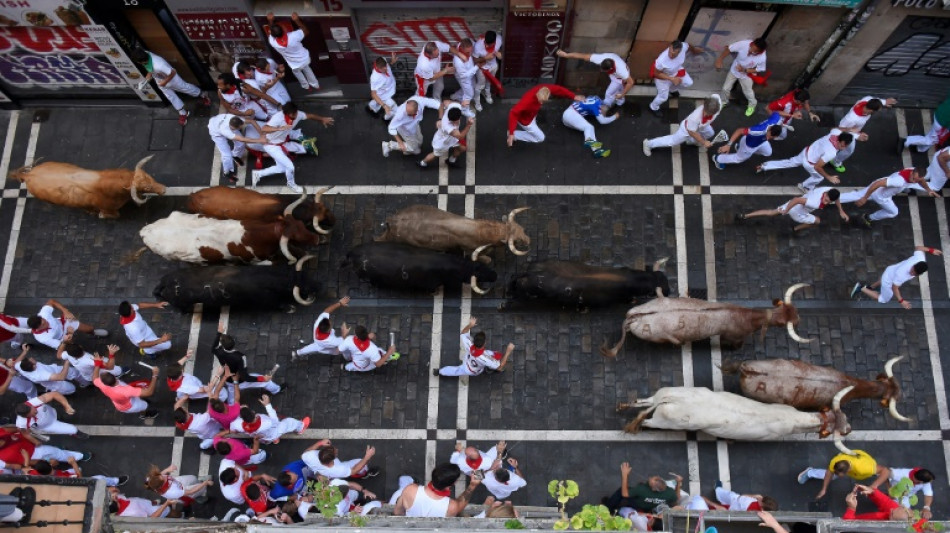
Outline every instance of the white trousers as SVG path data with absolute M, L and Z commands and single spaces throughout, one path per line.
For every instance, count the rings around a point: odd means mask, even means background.
M 444 366 L 439 369 L 439 375 L 450 377 L 473 376 L 479 375 L 478 373 L 474 373 L 469 369 L 467 364 L 463 364 L 456 366 Z
M 32 429 L 37 432 L 43 434 L 68 435 L 74 435 L 78 432 L 78 428 L 75 425 L 67 423 L 55 419 L 42 427 L 38 426 Z
M 491 85 L 488 81 L 484 73 L 485 67 L 480 67 L 477 71 L 475 77 L 475 91 L 474 100 L 476 105 L 480 105 L 483 92 L 486 97 L 490 97 L 491 91 Z M 497 61 L 494 65 L 487 67 L 487 69 L 494 77 L 497 73 L 498 69 Z
M 267 457 L 267 453 L 265 450 L 261 450 L 256 453 L 251 455 L 246 464 L 247 465 L 254 465 L 263 463 Z
M 526 126 L 519 123 L 517 128 L 514 133 L 514 139 L 518 141 L 537 143 L 543 142 L 545 140 L 545 136 L 542 130 L 537 126 L 536 119 L 533 119 L 531 123 Z
M 75 393 L 76 389 L 75 385 L 67 381 L 46 381 L 38 383 L 48 391 L 54 391 L 64 395 L 70 395 Z
M 167 341 L 147 348 L 141 349 L 147 354 L 154 354 L 170 349 L 172 344 L 171 341 Z M 232 160 L 232 167 L 233 165 L 233 158 Z M 156 338 L 151 340 L 157 340 Z
M 12 379 L 8 390 L 20 393 L 30 398 L 36 397 L 38 394 L 34 383 L 16 374 Z
M 277 394 L 282 388 L 271 380 L 267 381 L 247 381 L 239 383 L 239 389 L 241 390 L 263 388 L 270 394 Z M 256 378 L 260 376 L 260 374 L 253 374 L 249 373 L 248 376 Z M 232 386 L 230 383 L 228 386 Z
M 731 153 L 717 156 L 717 160 L 722 164 L 734 164 L 744 162 L 756 154 L 768 157 L 772 155 L 772 147 L 767 140 L 755 148 L 748 147 L 746 143 L 746 136 L 743 136 L 739 141 L 737 149 L 735 153 Z
M 144 400 L 138 397 L 134 397 L 130 398 L 131 408 L 127 410 L 121 412 L 129 414 L 137 413 L 145 411 L 148 409 L 148 403 Z
M 562 120 L 564 125 L 576 130 L 583 131 L 585 140 L 592 140 L 596 141 L 596 137 L 594 125 L 592 124 L 571 106 L 568 106 L 562 114 Z
M 83 454 L 80 452 L 65 450 L 53 446 L 45 445 L 36 446 L 31 458 L 33 460 L 44 460 L 49 461 L 53 460 L 65 463 L 71 458 L 78 460 L 82 459 Z
M 295 185 L 295 170 L 293 162 L 284 152 L 282 146 L 268 144 L 263 146 L 263 151 L 269 155 L 273 160 L 275 164 L 260 171 L 259 175 L 262 177 L 282 173 L 286 175 L 288 185 Z M 285 143 L 290 150 L 290 145 L 296 143 Z
M 870 220 L 882 220 L 896 217 L 898 214 L 898 208 L 891 197 L 886 197 L 880 194 L 878 189 L 869 196 L 869 199 L 880 205 L 880 209 L 869 216 Z M 864 188 L 841 194 L 839 200 L 841 204 L 855 202 L 864 196 L 870 186 Z
M 931 147 L 937 144 L 942 133 L 946 133 L 947 126 L 941 125 L 934 115 L 932 126 L 928 133 L 925 135 L 919 135 L 909 136 L 906 138 L 905 145 L 910 146 L 915 146 L 919 152 L 925 152 Z
M 297 355 L 300 356 L 318 353 L 328 355 L 339 355 L 339 349 L 323 350 L 321 344 L 317 342 L 315 342 L 297 350 Z M 391 149 L 395 144 L 395 149 L 398 149 L 398 144 L 393 141 L 389 141 Z
M 748 101 L 748 106 L 754 106 L 758 104 L 753 89 L 754 83 L 751 78 L 747 77 L 741 78 L 737 78 L 730 70 L 724 82 L 721 95 L 724 102 L 728 102 L 731 91 L 736 81 L 738 81 L 743 94 Z
M 941 167 L 937 160 L 937 154 L 935 154 L 928 169 L 926 179 L 929 185 L 932 190 L 938 191 L 946 184 L 948 177 L 947 175 Z
M 806 156 L 805 149 L 797 155 L 783 160 L 767 161 L 762 164 L 762 170 L 770 170 L 786 168 L 792 168 L 800 166 L 807 171 L 810 177 L 803 182 L 803 187 L 809 190 L 813 188 L 824 180 L 824 177 L 815 170 L 814 165 L 809 162 Z
M 390 113 L 385 116 L 385 120 L 391 119 L 396 106 L 396 104 L 393 98 L 395 91 L 383 94 L 377 93 L 377 95 L 390 109 Z M 377 113 L 384 108 L 372 98 L 367 105 L 374 113 Z
M 835 157 L 833 160 L 833 164 L 836 166 L 840 166 L 849 158 L 853 155 L 858 141 L 856 139 L 842 149 L 837 152 Z
M 176 74 L 174 78 L 163 87 L 159 86 L 160 90 L 172 105 L 180 114 L 184 114 L 184 104 L 177 94 L 179 92 L 195 97 L 201 95 L 201 90 L 196 86 L 182 79 L 180 75 Z
M 622 93 L 624 85 L 623 82 L 611 77 L 611 81 L 606 90 L 603 100 L 604 105 L 608 107 L 615 105 L 623 105 L 625 102 L 624 94 L 620 94 L 618 99 L 617 94 Z
M 202 391 L 186 395 L 191 399 L 205 399 L 209 397 L 206 392 Z M 218 399 L 224 402 L 228 401 L 228 392 L 225 388 L 221 388 L 223 389 L 219 392 Z M 180 399 L 187 394 L 180 392 L 176 392 L 176 399 Z
M 235 171 L 235 157 L 242 157 L 246 154 L 247 148 L 244 142 L 237 141 L 230 141 L 225 137 L 218 135 L 212 135 L 212 139 L 221 155 L 222 170 L 226 173 L 231 173 Z M 233 146 L 230 144 L 233 142 Z
M 654 110 L 658 110 L 662 104 L 668 100 L 670 91 L 674 87 L 671 81 L 655 78 L 654 83 L 657 89 L 657 94 L 653 101 L 650 104 L 650 109 Z M 676 90 L 692 86 L 693 81 L 687 72 L 681 79 L 681 83 L 676 86 Z
M 304 90 L 308 89 L 312 86 L 315 90 L 321 88 L 309 64 L 292 70 L 293 73 Z
M 397 130 L 405 145 L 406 149 L 403 153 L 406 155 L 415 155 L 421 153 L 421 150 L 424 139 L 421 129 L 417 126 L 414 131 L 407 131 L 401 128 Z M 399 142 L 392 140 L 388 141 L 390 150 L 399 151 Z
M 420 96 L 425 96 L 429 88 L 432 87 L 432 98 L 441 101 L 442 93 L 444 90 L 444 77 L 433 80 L 422 80 L 421 83 L 417 77 L 418 92 L 416 93 Z M 421 86 L 418 86 L 420 82 Z
M 648 139 L 648 144 L 649 148 L 670 147 L 685 143 L 693 145 L 697 145 L 697 141 L 689 134 L 685 126 L 684 120 L 677 131 L 670 135 L 665 136 L 652 139 Z M 703 124 L 697 131 L 703 138 L 708 140 L 714 136 L 715 132 L 710 124 Z
M 273 417 L 274 424 L 269 430 L 266 435 L 260 435 L 261 442 L 272 443 L 277 440 L 283 435 L 289 433 L 302 431 L 303 427 L 302 421 L 292 418 L 286 418 L 279 420 L 275 417 Z

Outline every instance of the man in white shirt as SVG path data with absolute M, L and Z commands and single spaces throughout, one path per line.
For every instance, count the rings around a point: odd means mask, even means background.
M 795 198 L 774 209 L 759 210 L 744 214 L 736 214 L 735 219 L 737 223 L 750 218 L 769 216 L 787 215 L 799 224 L 794 227 L 795 232 L 818 225 L 821 219 L 811 213 L 818 209 L 822 209 L 833 202 L 836 206 L 843 221 L 849 221 L 849 217 L 844 211 L 839 200 L 841 191 L 828 187 L 820 187 L 812 190 L 800 197 Z
M 384 157 L 388 157 L 391 151 L 396 150 L 400 151 L 405 155 L 416 155 L 420 153 L 424 138 L 419 125 L 424 116 L 425 108 L 437 109 L 442 114 L 441 103 L 437 100 L 422 96 L 415 95 L 396 108 L 388 126 L 388 132 L 394 140 L 382 141 L 382 153 Z
M 130 342 L 138 348 L 140 354 L 147 355 L 154 360 L 157 353 L 171 348 L 171 335 L 166 332 L 159 338 L 139 313 L 140 309 L 164 309 L 168 306 L 168 302 L 159 302 L 155 303 L 147 302 L 137 304 L 131 304 L 126 300 L 119 304 L 119 320 Z
M 222 401 L 226 401 L 228 397 L 228 391 L 221 387 L 216 387 L 216 382 L 206 385 L 197 377 L 191 374 L 184 372 L 184 364 L 193 354 L 192 350 L 188 350 L 184 356 L 175 363 L 171 364 L 166 367 L 166 382 L 170 390 L 176 393 L 176 399 L 188 398 L 191 399 L 203 399 L 211 397 L 215 390 L 217 390 L 215 397 Z M 219 379 L 221 376 L 214 376 L 214 379 Z
M 909 258 L 887 267 L 879 280 L 870 285 L 865 285 L 860 282 L 856 283 L 850 292 L 853 299 L 860 292 L 876 300 L 880 303 L 888 303 L 895 295 L 902 307 L 908 310 L 912 307 L 909 301 L 903 299 L 899 288 L 906 282 L 927 272 L 928 268 L 925 257 L 924 252 L 937 256 L 942 256 L 942 251 L 938 249 L 924 246 L 917 246 L 913 255 Z
M 356 325 L 354 335 L 348 336 L 344 333 L 345 338 L 339 346 L 340 353 L 347 362 L 342 366 L 345 370 L 357 372 L 366 372 L 380 367 L 399 358 L 394 345 L 390 345 L 387 351 L 383 352 L 373 341 L 375 335 L 370 334 L 364 325 Z
M 286 32 L 282 26 L 274 22 L 274 15 L 272 11 L 266 14 L 268 22 L 268 42 L 286 61 L 303 89 L 308 91 L 319 90 L 320 86 L 310 66 L 311 59 L 309 51 L 303 46 L 302 42 L 309 33 L 308 28 L 302 22 L 296 12 L 291 13 L 292 24 L 298 28 L 294 31 Z
M 675 133 L 661 137 L 643 140 L 643 151 L 646 156 L 651 156 L 653 148 L 676 146 L 685 143 L 710 148 L 714 145 L 710 140 L 715 134 L 712 124 L 721 112 L 722 103 L 718 93 L 705 98 L 703 105 L 695 109 L 687 118 L 683 120 Z
M 269 396 L 265 393 L 259 400 L 268 413 L 263 417 L 246 406 L 241 407 L 240 416 L 233 421 L 229 429 L 231 433 L 245 434 L 251 437 L 259 438 L 262 443 L 269 444 L 279 442 L 281 435 L 292 432 L 300 434 L 309 427 L 311 420 L 309 416 L 300 420 L 288 417 L 280 418 L 271 404 Z
M 337 336 L 331 322 L 331 314 L 342 307 L 346 307 L 351 299 L 347 295 L 335 303 L 327 307 L 316 319 L 313 326 L 313 342 L 298 350 L 293 350 L 291 354 L 292 355 L 291 362 L 295 362 L 312 353 L 318 353 L 330 355 L 337 355 L 341 352 L 339 348 L 343 338 Z M 344 338 L 348 330 L 343 324 L 345 329 L 341 330 Z
M 109 334 L 108 330 L 102 329 L 97 329 L 90 325 L 81 322 L 64 306 L 54 299 L 49 299 L 37 314 L 28 318 L 27 325 L 31 328 L 34 338 L 39 342 L 55 350 L 59 347 L 66 333 L 71 330 L 106 338 Z M 61 316 L 56 318 L 53 314 L 55 309 L 61 312 Z
M 455 54 L 455 48 L 441 41 L 430 41 L 425 44 L 417 59 L 414 75 L 417 86 L 416 95 L 425 97 L 429 88 L 433 87 L 432 98 L 436 100 L 441 100 L 444 87 L 444 76 L 454 73 L 454 67 L 450 66 L 442 69 L 442 53 L 450 53 Z
M 181 78 L 175 69 L 163 58 L 153 53 L 137 48 L 132 54 L 131 58 L 136 62 L 144 66 L 148 70 L 144 81 L 155 80 L 159 88 L 166 98 L 179 113 L 179 122 L 181 126 L 185 126 L 190 113 L 184 109 L 184 104 L 177 94 L 179 92 L 191 96 L 201 98 L 201 105 L 206 107 L 210 106 L 211 102 L 206 92 Z
M 898 100 L 891 98 L 875 98 L 871 96 L 866 96 L 857 102 L 839 122 L 838 129 L 842 131 L 851 133 L 857 141 L 866 141 L 869 137 L 861 131 L 872 115 L 879 111 L 885 106 L 889 108 L 896 104 Z M 844 162 L 854 153 L 857 143 L 852 143 L 845 148 L 839 151 L 832 162 L 837 172 L 845 172 Z
M 764 171 L 801 166 L 810 175 L 807 179 L 797 185 L 802 191 L 806 193 L 826 179 L 833 184 L 840 184 L 840 178 L 836 175 L 831 174 L 825 170 L 825 166 L 832 161 L 839 151 L 845 149 L 854 142 L 853 135 L 833 128 L 830 133 L 816 140 L 797 155 L 783 160 L 766 161 L 756 167 L 756 174 Z
M 437 158 L 448 156 L 447 160 L 449 164 L 454 164 L 459 156 L 467 150 L 466 146 L 461 143 L 466 137 L 470 129 L 475 124 L 475 118 L 468 118 L 466 126 L 459 130 L 461 118 L 463 114 L 459 103 L 451 103 L 442 107 L 438 124 L 438 128 L 434 134 L 432 143 L 433 151 L 417 164 L 422 168 L 429 168 Z
M 67 334 L 62 345 L 57 349 L 57 359 L 69 362 L 72 370 L 79 374 L 68 377 L 82 387 L 86 387 L 92 384 L 95 365 L 95 359 L 92 354 L 85 352 L 81 346 L 71 342 L 71 335 Z M 101 363 L 101 371 L 120 377 L 125 371 L 122 367 L 115 365 L 115 356 L 119 349 L 118 345 L 107 345 L 108 355 L 107 360 Z
M 315 475 L 323 476 L 329 479 L 359 478 L 369 478 L 377 476 L 381 470 L 377 467 L 369 467 L 368 463 L 376 453 L 375 447 L 367 445 L 364 457 L 343 461 L 338 458 L 338 451 L 329 439 L 323 439 L 311 446 L 302 454 L 301 458 Z
M 246 154 L 246 143 L 264 143 L 263 133 L 256 121 L 251 120 L 247 125 L 243 119 L 232 114 L 223 113 L 210 118 L 208 125 L 209 133 L 221 156 L 221 163 L 224 176 L 232 186 L 237 184 L 237 178 L 235 166 L 235 161 L 243 165 L 242 157 Z M 257 137 L 251 137 L 246 134 L 248 124 L 255 130 Z
M 64 395 L 73 394 L 76 390 L 75 385 L 68 381 L 71 368 L 70 364 L 67 360 L 62 366 L 40 363 L 32 358 L 25 358 L 30 349 L 30 344 L 24 344 L 21 353 L 17 358 L 14 367 L 21 377 L 35 384 L 43 387 L 48 391 L 54 391 Z M 79 375 L 73 369 L 74 374 Z
M 294 129 L 302 120 L 309 119 L 318 121 L 323 124 L 325 128 L 333 125 L 334 119 L 298 110 L 297 106 L 292 101 L 282 105 L 282 112 L 276 114 L 269 119 L 262 130 L 266 137 L 266 143 L 260 148 L 274 160 L 275 164 L 265 169 L 252 171 L 252 186 L 256 187 L 263 177 L 276 174 L 284 173 L 287 180 L 287 187 L 299 195 L 304 190 L 295 183 L 295 169 L 293 161 L 287 156 L 287 153 L 318 155 L 315 137 L 305 137 L 300 129 Z
M 32 398 L 16 406 L 16 427 L 22 432 L 32 431 L 43 434 L 60 435 L 69 435 L 81 439 L 88 439 L 88 435 L 78 429 L 75 425 L 59 421 L 56 410 L 49 404 L 54 401 L 60 404 L 65 410 L 68 415 L 74 415 L 75 411 L 65 397 L 57 392 L 48 392 L 40 396 Z
M 485 103 L 492 104 L 491 87 L 495 86 L 497 90 L 501 91 L 501 86 L 496 77 L 499 67 L 498 60 L 502 58 L 501 50 L 503 43 L 501 35 L 493 31 L 488 31 L 475 42 L 472 55 L 478 68 L 476 74 L 474 104 L 476 111 L 482 112 L 481 97 L 484 92 Z
M 504 467 L 501 460 L 497 460 L 492 464 L 492 469 L 485 473 L 482 483 L 488 490 L 492 494 L 499 500 L 505 500 L 512 494 L 527 484 L 518 466 L 517 460 L 509 457 L 506 462 L 510 467 Z
M 221 459 L 219 466 L 218 477 L 221 494 L 229 501 L 238 505 L 242 505 L 246 502 L 241 492 L 241 487 L 244 483 L 252 478 L 251 473 L 238 465 L 232 460 L 228 459 Z M 261 477 L 265 479 L 269 478 L 274 481 L 277 479 L 262 474 Z
M 282 105 L 292 100 L 286 88 L 282 82 L 285 73 L 285 69 L 284 65 L 278 65 L 273 59 L 260 57 L 255 65 L 254 79 L 262 90 L 281 105 Z
M 724 48 L 715 61 L 716 70 L 722 70 L 724 58 L 731 53 L 737 53 L 722 88 L 722 96 L 727 102 L 734 84 L 738 81 L 744 95 L 749 103 L 745 115 L 750 117 L 755 111 L 757 103 L 753 88 L 754 81 L 750 75 L 758 76 L 766 71 L 766 53 L 767 43 L 763 37 L 752 40 L 740 40 Z
M 618 55 L 613 53 L 596 53 L 592 54 L 578 53 L 570 53 L 564 50 L 558 50 L 557 55 L 562 58 L 584 60 L 598 65 L 601 71 L 608 75 L 610 82 L 606 90 L 603 100 L 608 109 L 614 105 L 622 106 L 625 102 L 625 96 L 634 85 L 634 80 L 631 76 L 625 61 Z
M 384 57 L 379 56 L 373 63 L 373 71 L 370 76 L 371 101 L 366 105 L 369 112 L 377 116 L 381 110 L 385 112 L 383 119 L 389 121 L 393 116 L 393 110 L 397 106 L 393 98 L 396 91 L 396 82 L 392 72 L 391 67 Z M 391 60 L 395 63 L 396 57 L 394 52 Z
M 939 197 L 939 194 L 931 190 L 925 179 L 925 169 L 907 168 L 876 180 L 866 187 L 842 194 L 840 198 L 841 204 L 853 202 L 859 207 L 863 206 L 868 200 L 872 200 L 880 206 L 879 210 L 869 215 L 864 213 L 861 218 L 869 228 L 872 222 L 896 217 L 899 210 L 892 197 L 910 188 L 911 185 L 917 185 L 923 188 L 933 197 Z
M 473 55 L 473 44 L 470 38 L 464 38 L 457 44 L 457 52 L 453 58 L 453 64 L 455 72 L 454 76 L 460 85 L 460 89 L 452 95 L 452 100 L 461 102 L 461 110 L 463 115 L 470 118 L 474 117 L 475 113 L 471 111 L 470 105 L 474 95 L 475 76 L 479 69 L 475 63 Z
M 484 452 L 480 451 L 473 446 L 463 446 L 462 442 L 457 442 L 455 449 L 450 458 L 450 463 L 457 465 L 464 475 L 471 475 L 476 471 L 480 471 L 484 472 L 491 469 L 492 465 L 499 456 L 505 458 L 506 441 L 502 440 L 493 447 Z
M 462 330 L 460 336 L 460 343 L 463 353 L 462 364 L 457 366 L 445 366 L 438 368 L 433 368 L 432 372 L 434 376 L 458 377 L 463 376 L 478 376 L 487 369 L 499 372 L 503 370 L 515 348 L 513 343 L 508 343 L 504 354 L 485 348 L 486 336 L 484 332 L 477 332 L 474 337 L 469 333 L 477 323 L 476 317 L 470 317 L 470 321 Z
M 224 430 L 220 423 L 211 417 L 207 412 L 201 413 L 190 413 L 188 409 L 188 402 L 190 398 L 187 396 L 180 396 L 174 405 L 174 422 L 176 427 L 184 432 L 190 432 L 201 440 L 199 445 L 202 450 L 210 450 L 214 443 L 213 440 L 215 436 Z
M 908 479 L 913 484 L 900 500 L 894 499 L 903 506 L 911 509 L 910 498 L 919 492 L 923 495 L 923 506 L 921 512 L 921 518 L 928 520 L 932 519 L 931 507 L 933 502 L 933 493 L 932 482 L 935 478 L 934 474 L 929 470 L 917 467 L 913 468 L 905 468 L 883 467 L 875 481 L 871 484 L 870 488 L 876 489 L 886 482 L 890 488 L 896 486 L 904 479 Z
M 663 114 L 659 110 L 661 105 L 668 100 L 671 90 L 677 92 L 682 88 L 687 88 L 693 85 L 693 81 L 683 66 L 688 52 L 699 55 L 704 49 L 677 40 L 672 42 L 668 48 L 659 54 L 652 66 L 651 72 L 657 91 L 657 95 L 649 105 L 650 110 L 659 118 L 663 118 Z

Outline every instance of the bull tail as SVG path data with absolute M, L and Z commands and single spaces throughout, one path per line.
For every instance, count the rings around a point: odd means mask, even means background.
M 122 257 L 121 262 L 122 265 L 125 266 L 138 262 L 141 258 L 143 254 L 149 250 L 149 247 L 144 246 L 136 250 L 128 253 Z
M 629 319 L 624 321 L 622 329 L 622 335 L 620 340 L 612 348 L 608 348 L 607 342 L 606 338 L 600 348 L 600 352 L 603 357 L 616 358 L 619 351 L 623 346 L 628 332 Z
M 9 172 L 7 176 L 9 179 L 21 182 L 25 181 L 26 175 L 32 170 L 33 166 L 23 166 L 25 167 L 20 167 Z
M 737 374 L 743 362 L 735 359 L 730 359 L 722 362 L 719 366 L 723 374 L 730 375 Z
M 641 431 L 643 422 L 655 411 L 660 404 L 656 404 L 639 413 L 637 417 L 624 426 L 624 433 L 638 433 Z

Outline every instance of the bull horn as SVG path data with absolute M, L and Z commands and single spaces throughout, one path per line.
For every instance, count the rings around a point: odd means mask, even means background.
M 473 262 L 478 260 L 478 256 L 486 249 L 492 246 L 491 244 L 487 244 L 481 246 L 474 250 L 472 254 L 471 255 L 471 259 Z
M 509 248 L 513 254 L 517 255 L 518 256 L 523 256 L 528 254 L 530 250 L 521 251 L 516 248 L 514 243 L 512 239 L 510 238 L 509 237 L 508 244 Z
M 331 231 L 323 229 L 319 224 L 318 216 L 314 216 L 312 220 L 312 224 L 314 228 L 314 231 L 322 235 L 328 235 Z M 333 188 L 332 186 L 330 187 L 325 187 L 316 192 L 314 196 L 314 201 L 316 205 L 321 205 L 322 195 L 328 191 Z
M 137 188 L 135 184 L 135 179 L 134 176 L 130 188 L 130 192 L 131 198 L 136 204 L 140 206 L 146 203 L 147 199 L 139 196 L 137 192 Z
M 895 398 L 890 398 L 888 405 L 889 412 L 893 418 L 903 422 L 911 422 L 911 419 L 902 415 L 898 412 Z
M 137 171 L 141 170 L 144 165 L 145 164 L 151 159 L 154 157 L 154 154 L 147 156 L 142 159 L 137 163 L 135 167 L 135 171 Z
M 791 304 L 793 294 L 798 290 L 810 286 L 809 284 L 803 283 L 799 283 L 791 286 L 787 289 L 784 298 L 784 304 Z
M 320 203 L 322 199 L 322 195 L 332 189 L 335 186 L 329 186 L 331 187 L 326 187 L 322 188 L 315 193 L 315 195 L 314 202 L 318 204 Z
M 889 379 L 893 379 L 893 366 L 898 362 L 903 359 L 903 356 L 898 356 L 887 361 L 884 368 L 885 370 L 885 374 Z
M 654 271 L 662 271 L 664 268 L 669 259 L 669 257 L 665 257 L 660 259 L 659 259 L 654 263 L 653 268 Z
M 522 207 L 520 208 L 516 208 L 511 211 L 507 216 L 506 218 L 508 223 L 512 223 L 514 221 L 514 217 L 518 214 L 522 212 L 530 209 L 530 207 Z
M 840 411 L 840 403 L 844 396 L 851 392 L 855 387 L 854 385 L 843 388 L 834 396 L 832 403 L 834 412 Z
M 472 290 L 481 295 L 487 294 L 487 291 L 486 291 L 482 289 L 477 286 L 477 280 L 475 275 L 474 274 L 471 276 L 470 285 L 472 289 Z
M 507 224 L 512 224 L 514 221 L 514 217 L 518 214 L 531 208 L 529 207 L 523 207 L 514 209 L 507 215 L 506 220 Z M 514 242 L 510 236 L 507 243 L 512 253 L 517 256 L 523 256 L 528 254 L 530 250 L 521 251 L 516 248 Z
M 802 337 L 798 335 L 794 328 L 794 326 L 791 322 L 787 322 L 787 330 L 790 337 L 794 340 L 800 343 L 806 344 L 814 341 L 817 339 L 807 339 Z
M 852 450 L 842 443 L 842 436 L 839 431 L 835 430 L 833 433 L 833 441 L 836 448 L 843 453 L 852 456 L 857 456 L 857 453 Z
M 291 216 L 294 209 L 303 202 L 306 198 L 306 193 L 304 190 L 301 194 L 299 198 L 287 206 L 282 214 L 285 218 Z
M 315 258 L 315 255 L 309 254 L 310 255 L 306 255 L 299 260 L 296 264 L 296 270 L 297 272 L 301 272 L 304 265 L 307 261 Z
M 315 296 L 308 299 L 303 299 L 300 294 L 300 290 L 299 286 L 294 286 L 293 291 L 293 295 L 295 300 L 302 305 L 307 306 L 311 305 L 315 300 Z
M 288 259 L 289 264 L 293 264 L 297 262 L 297 260 L 291 253 L 289 249 L 289 238 L 286 236 L 282 236 L 279 242 L 280 250 L 284 256 Z

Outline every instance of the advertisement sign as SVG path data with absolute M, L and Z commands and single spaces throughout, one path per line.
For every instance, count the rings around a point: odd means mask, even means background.
M 92 22 L 83 7 L 84 2 L 73 0 L 0 0 L 0 26 L 9 27 L 21 26 L 30 27 L 73 26 L 90 25 Z
M 151 84 L 142 84 L 143 78 L 136 66 L 125 53 L 105 26 L 94 26 L 83 26 L 82 28 L 95 42 L 97 46 L 111 63 L 122 75 L 126 82 L 139 98 L 145 101 L 159 101 L 159 96 Z
M 742 2 L 750 2 L 776 4 L 796 5 L 822 7 L 843 7 L 850 8 L 857 7 L 863 0 L 735 0 Z
M 505 87 L 525 88 L 541 83 L 554 83 L 557 78 L 557 68 L 558 64 L 556 52 L 561 46 L 566 34 L 566 0 L 535 2 L 512 0 L 506 23 L 506 39 L 504 61 L 504 83 Z

